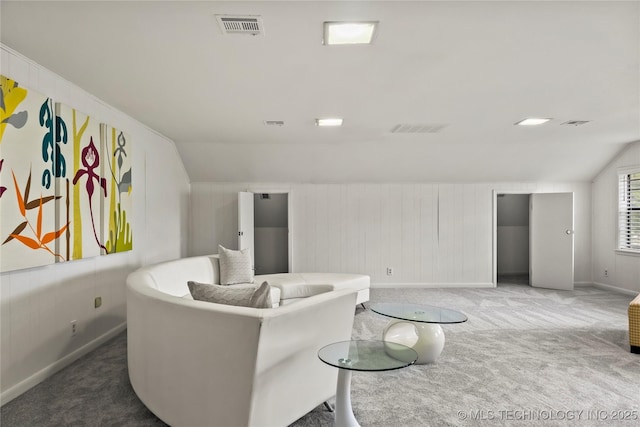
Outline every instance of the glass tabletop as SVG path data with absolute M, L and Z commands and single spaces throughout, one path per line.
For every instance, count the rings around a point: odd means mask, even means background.
M 398 369 L 411 365 L 416 361 L 418 356 L 415 350 L 400 344 L 390 342 L 369 340 L 354 340 L 333 343 L 322 348 L 318 351 L 318 356 L 324 363 L 338 368 L 359 371 L 384 371 Z
M 446 324 L 467 322 L 468 317 L 459 311 L 426 305 L 406 303 L 378 303 L 370 306 L 370 309 L 376 313 L 389 317 L 404 320 L 416 322 Z

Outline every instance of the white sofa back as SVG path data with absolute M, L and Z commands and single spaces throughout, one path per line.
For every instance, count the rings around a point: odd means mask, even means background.
M 254 276 L 254 283 L 259 284 L 267 280 L 271 286 L 271 295 L 273 306 L 295 302 L 302 298 L 324 292 L 330 289 L 352 289 L 357 291 L 357 304 L 363 303 L 369 300 L 370 279 L 368 275 L 337 273 L 279 273 Z M 132 274 L 143 276 L 138 280 L 145 280 L 154 288 L 162 291 L 171 295 L 190 298 L 187 282 L 194 281 L 203 283 L 220 284 L 220 276 L 219 255 L 214 255 L 197 256 L 170 261 L 142 268 Z
M 333 291 L 310 297 L 290 305 L 271 309 L 259 309 L 224 305 L 181 298 L 188 289 L 183 279 L 174 269 L 188 271 L 190 279 L 214 284 L 217 273 L 212 257 L 195 257 L 146 267 L 128 276 L 127 283 L 128 354 L 129 377 L 135 392 L 147 407 L 165 422 L 175 427 L 192 426 L 286 426 L 336 394 L 337 369 L 325 365 L 317 357 L 318 349 L 332 342 L 351 339 L 356 293 L 352 290 Z M 154 278 L 162 277 L 161 284 Z
M 144 281 L 150 286 L 167 294 L 181 297 L 190 293 L 187 284 L 190 280 L 202 283 L 213 284 L 219 283 L 219 262 L 217 254 L 209 256 L 201 256 L 185 258 L 166 262 L 147 267 L 142 268 L 132 274 L 137 277 L 136 280 Z

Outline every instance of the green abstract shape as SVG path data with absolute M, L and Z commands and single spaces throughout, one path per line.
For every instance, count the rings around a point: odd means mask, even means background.
M 110 221 L 109 238 L 105 245 L 108 253 L 124 252 L 127 251 L 132 250 L 133 246 L 132 241 L 132 233 L 130 225 L 127 220 L 127 213 L 121 209 L 120 202 L 117 205 L 117 210 L 112 213 L 112 217 L 116 221 Z

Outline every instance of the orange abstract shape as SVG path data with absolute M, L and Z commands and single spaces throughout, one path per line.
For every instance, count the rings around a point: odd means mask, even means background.
M 42 238 L 42 244 L 46 244 L 54 240 L 64 233 L 68 226 L 68 224 L 64 226 L 59 230 L 55 232 L 46 233 Z
M 39 199 L 28 202 L 28 193 L 30 188 L 31 174 L 29 174 L 25 189 L 24 197 L 21 192 L 14 173 L 12 170 L 12 175 L 16 192 L 16 197 L 19 209 L 24 219 L 22 223 L 18 225 L 2 244 L 3 245 L 12 240 L 15 239 L 33 250 L 44 249 L 55 257 L 65 260 L 63 256 L 52 251 L 47 245 L 61 235 L 68 228 L 69 222 L 59 230 L 42 235 L 43 209 L 43 205 L 52 200 L 60 198 L 60 196 L 52 196 L 42 197 L 42 194 Z M 32 224 L 26 214 L 28 210 L 36 208 L 38 208 L 35 230 Z M 28 227 L 37 239 L 34 239 L 20 234 Z
M 12 234 L 11 236 L 24 244 L 29 247 L 33 249 L 38 249 L 42 246 L 36 241 L 28 237 L 16 234 Z
M 19 208 L 22 216 L 26 215 L 25 203 L 19 188 L 14 172 L 12 170 L 12 174 L 16 192 L 16 195 L 18 203 Z

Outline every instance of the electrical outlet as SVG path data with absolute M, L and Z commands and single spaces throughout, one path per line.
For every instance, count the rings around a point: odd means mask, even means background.
M 391 267 L 387 267 L 386 272 L 387 276 L 393 276 L 393 268 Z
M 608 277 L 608 269 L 605 269 L 604 272 L 604 277 Z
M 77 322 L 76 320 L 72 320 L 71 323 L 71 335 L 72 337 L 76 336 L 77 332 Z

